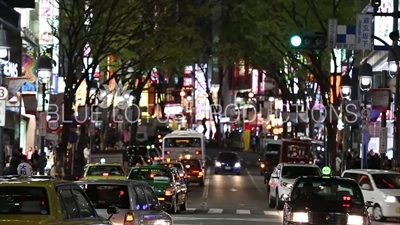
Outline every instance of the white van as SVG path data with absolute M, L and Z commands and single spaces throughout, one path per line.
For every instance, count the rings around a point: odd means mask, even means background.
M 373 206 L 368 210 L 376 221 L 384 221 L 388 218 L 400 218 L 400 173 L 392 171 L 383 170 L 365 169 L 354 169 L 352 170 L 346 170 L 342 173 L 342 177 L 351 178 L 355 180 L 359 185 L 362 191 L 365 201 L 369 201 L 373 202 Z

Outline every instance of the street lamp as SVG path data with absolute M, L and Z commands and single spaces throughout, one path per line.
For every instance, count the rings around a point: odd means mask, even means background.
M 42 85 L 42 112 L 44 113 L 46 110 L 45 106 L 46 102 L 46 86 L 50 81 L 51 80 L 53 64 L 51 59 L 47 56 L 43 55 L 38 59 L 37 64 L 37 72 L 39 80 L 39 81 Z M 41 142 L 40 147 L 41 145 L 41 151 L 40 155 L 43 159 L 46 158 L 46 154 L 44 150 L 45 148 L 45 136 L 41 136 Z M 39 166 L 39 173 L 44 176 L 44 169 L 45 165 L 44 164 Z M 43 162 L 46 160 L 42 160 Z
M 398 56 L 400 56 L 400 47 L 398 46 L 393 46 L 391 51 L 389 51 L 388 60 L 387 59 L 388 63 L 389 76 L 392 78 L 393 78 L 396 76 L 398 69 Z
M 351 94 L 352 85 L 352 81 L 349 75 L 347 74 L 343 76 L 342 77 L 340 87 L 340 95 L 342 99 L 342 120 L 344 129 L 343 130 L 343 136 L 342 141 L 343 139 L 342 154 L 342 159 L 344 159 L 342 164 L 342 168 L 335 168 L 337 169 L 335 170 L 340 169 L 341 172 L 345 167 L 344 168 L 346 158 L 347 148 L 348 138 L 346 137 L 351 135 L 347 135 L 347 123 L 345 107 L 346 101 L 344 100 L 350 100 Z
M 10 49 L 11 47 L 8 41 L 8 38 L 7 33 L 0 25 L 0 60 L 1 58 L 0 62 L 0 85 L 3 85 L 3 69 L 4 65 L 8 63 L 10 58 Z M 5 157 L 3 142 L 3 126 L 0 126 L 0 174 L 3 174 Z M 4 104 L 5 106 L 5 101 Z
M 367 93 L 372 87 L 372 82 L 373 72 L 372 67 L 371 65 L 367 63 L 363 63 L 360 67 L 359 82 L 359 87 L 363 94 L 363 99 L 364 109 L 367 109 L 368 100 L 367 97 Z M 366 136 L 368 136 L 368 128 L 362 132 L 363 139 L 362 137 L 362 166 L 361 164 L 362 169 L 367 169 L 368 167 L 367 157 L 368 149 L 368 141 Z M 369 125 L 369 118 L 364 118 L 363 119 L 368 121 L 363 123 L 364 124 Z
M 345 76 L 342 76 L 340 90 L 340 95 L 342 98 L 343 99 L 349 99 L 351 95 L 352 81 L 349 75 L 346 74 Z

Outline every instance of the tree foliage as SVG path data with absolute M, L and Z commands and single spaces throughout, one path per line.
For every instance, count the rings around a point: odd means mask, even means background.
M 141 93 L 151 74 L 153 68 L 157 68 L 160 77 L 168 76 L 181 69 L 186 65 L 191 64 L 201 49 L 201 38 L 198 34 L 198 27 L 192 26 L 193 22 L 203 17 L 204 9 L 195 5 L 192 1 L 184 0 L 161 1 L 145 0 L 55 0 L 55 7 L 59 9 L 59 24 L 53 24 L 53 36 L 59 40 L 61 67 L 60 71 L 65 81 L 64 110 L 64 121 L 68 121 L 73 113 L 72 109 L 75 101 L 75 95 L 78 88 L 85 80 L 88 85 L 93 79 L 92 73 L 99 67 L 103 74 L 109 75 L 105 82 L 113 80 L 135 90 L 136 102 L 139 102 Z M 71 123 L 64 122 L 62 129 L 62 141 L 60 147 L 64 151 L 68 143 L 68 139 Z M 128 70 L 128 68 L 133 68 L 133 72 Z M 110 55 L 114 60 L 110 61 Z
M 236 42 L 230 44 L 237 53 L 235 57 L 240 56 L 242 59 L 249 60 L 253 68 L 265 69 L 270 77 L 276 80 L 283 94 L 287 96 L 293 94 L 291 89 L 287 85 L 289 80 L 293 80 L 294 77 L 299 78 L 299 82 L 302 80 L 308 79 L 311 74 L 315 82 L 319 85 L 323 104 L 326 105 L 333 104 L 338 106 L 338 97 L 331 103 L 324 93 L 337 92 L 329 80 L 330 70 L 330 61 L 334 54 L 330 49 L 324 49 L 319 51 L 303 50 L 295 50 L 291 49 L 289 40 L 292 35 L 299 34 L 304 31 L 312 31 L 327 34 L 328 19 L 337 17 L 339 24 L 350 25 L 355 24 L 355 16 L 358 12 L 356 10 L 358 5 L 357 1 L 343 0 L 302 0 L 304 1 L 290 0 L 262 1 L 263 0 L 244 0 L 239 2 L 236 2 L 232 10 L 232 18 L 228 24 L 222 27 L 227 36 Z M 327 124 L 329 137 L 336 137 L 336 126 L 332 124 Z M 332 147 L 336 146 L 334 138 L 330 138 L 328 146 Z M 304 83 L 298 86 L 304 87 Z M 339 93 L 333 93 L 335 97 Z M 335 152 L 333 148 L 329 152 Z

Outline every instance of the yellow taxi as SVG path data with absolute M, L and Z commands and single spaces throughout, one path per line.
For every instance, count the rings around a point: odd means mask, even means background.
M 83 190 L 75 183 L 70 181 L 62 181 L 49 176 L 27 176 L 23 177 L 19 176 L 6 176 L 0 178 L 0 224 L 5 225 L 26 225 L 35 224 L 39 225 L 50 224 L 58 224 L 81 225 L 92 224 L 111 225 L 110 218 L 115 214 L 119 214 L 119 209 L 115 206 L 108 207 L 107 211 L 110 216 L 109 219 L 102 218 L 97 213 L 95 209 Z
M 79 180 L 93 180 L 106 179 L 110 179 L 125 180 L 127 177 L 122 166 L 120 164 L 108 163 L 102 160 L 100 163 L 91 164 L 87 164 L 84 169 L 83 175 L 81 179 Z

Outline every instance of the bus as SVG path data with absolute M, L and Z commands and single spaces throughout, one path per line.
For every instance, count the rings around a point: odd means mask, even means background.
M 192 130 L 179 130 L 168 134 L 163 137 L 162 146 L 162 155 L 163 159 L 167 162 L 176 161 L 180 160 L 184 158 L 195 158 L 199 159 L 204 167 L 206 160 L 206 151 L 205 136 L 202 134 Z
M 291 163 L 311 163 L 312 161 L 313 145 L 312 141 L 308 140 L 300 139 L 281 139 L 282 142 L 280 150 L 280 163 L 290 162 Z

